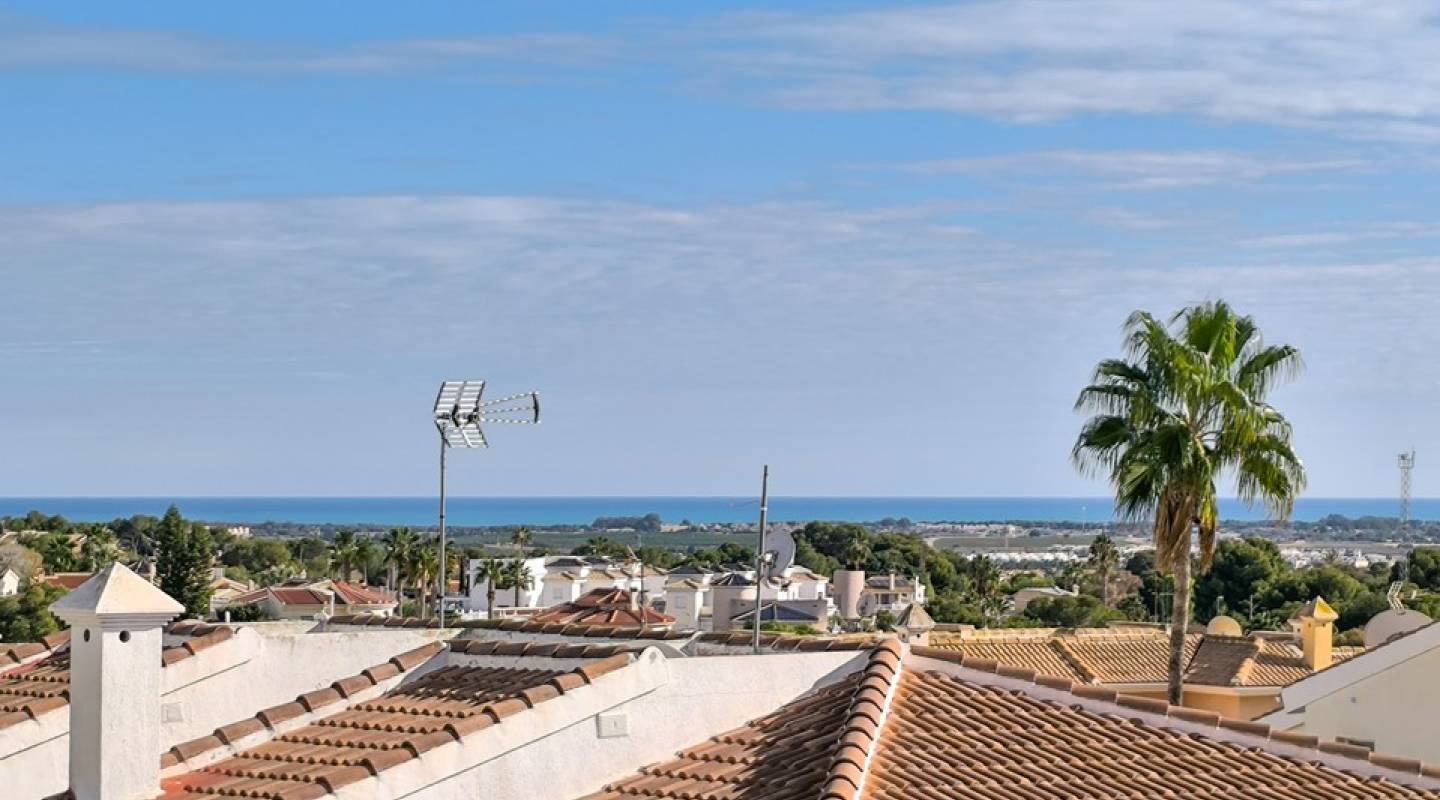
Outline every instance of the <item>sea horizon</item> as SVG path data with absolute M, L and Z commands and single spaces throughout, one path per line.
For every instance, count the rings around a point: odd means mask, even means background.
M 172 502 L 188 517 L 214 524 L 387 525 L 433 526 L 437 516 L 436 496 L 151 496 L 0 497 L 0 516 L 20 517 L 33 510 L 81 522 L 103 522 L 138 514 L 161 515 Z M 818 520 L 862 522 L 907 518 L 914 522 L 999 523 L 1003 522 L 1098 523 L 1113 521 L 1111 498 L 1104 497 L 771 496 L 768 518 L 779 523 Z M 665 523 L 742 523 L 756 521 L 760 507 L 757 497 L 692 495 L 620 496 L 453 496 L 448 499 L 447 522 L 456 527 L 519 525 L 586 525 L 601 517 L 659 515 Z M 1292 521 L 1313 522 L 1328 515 L 1398 517 L 1399 500 L 1383 498 L 1303 498 L 1297 501 Z M 1221 499 L 1222 517 L 1226 521 L 1261 521 L 1268 518 L 1262 506 L 1252 508 L 1233 498 Z M 1411 505 L 1413 519 L 1440 520 L 1440 498 L 1414 498 Z

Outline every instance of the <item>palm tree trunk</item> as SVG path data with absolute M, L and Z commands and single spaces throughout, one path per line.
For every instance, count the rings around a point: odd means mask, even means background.
M 495 589 L 493 583 L 487 580 L 487 613 L 489 619 L 495 619 Z
M 1169 669 L 1168 701 L 1173 705 L 1181 705 L 1183 698 L 1182 685 L 1183 671 L 1185 666 L 1183 662 L 1186 637 L 1188 631 L 1190 616 L 1190 597 L 1191 571 L 1189 547 L 1186 547 L 1174 568 L 1174 591 L 1172 602 Z

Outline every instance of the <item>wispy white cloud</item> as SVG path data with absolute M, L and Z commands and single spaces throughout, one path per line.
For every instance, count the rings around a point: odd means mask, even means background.
M 1360 156 L 1301 158 L 1220 150 L 1047 150 L 998 156 L 960 158 L 898 164 L 890 167 L 905 172 L 926 175 L 1014 173 L 1054 177 L 1081 175 L 1092 176 L 1111 182 L 1115 188 L 1164 189 L 1253 182 L 1278 177 L 1311 173 L 1351 172 L 1375 169 L 1381 165 L 1379 159 Z
M 1328 229 L 1293 232 L 1272 233 L 1243 240 L 1244 245 L 1260 248 L 1300 250 L 1343 247 L 1362 243 L 1422 239 L 1433 239 L 1440 236 L 1440 223 L 1427 223 L 1411 221 L 1389 221 L 1358 224 L 1350 223 L 1340 223 Z
M 448 370 L 481 364 L 487 375 L 520 376 L 542 389 L 565 386 L 571 407 L 555 415 L 563 431 L 523 485 L 556 486 L 556 465 L 570 464 L 566 485 L 581 491 L 623 451 L 639 466 L 691 447 L 725 461 L 759 458 L 777 448 L 839 458 L 856 433 L 847 416 L 855 402 L 886 403 L 896 387 L 912 388 L 921 408 L 881 423 L 908 439 L 891 457 L 905 479 L 885 490 L 982 486 L 997 493 L 1016 482 L 982 458 L 962 475 L 902 472 L 914 452 L 1002 452 L 1017 426 L 1040 427 L 1058 476 L 1070 475 L 1055 441 L 1074 434 L 1066 409 L 1089 363 L 1118 349 L 1119 323 L 1135 307 L 1165 312 L 1191 301 L 1222 295 L 1259 318 L 1270 336 L 1302 344 L 1312 365 L 1299 409 L 1391 384 L 1428 397 L 1440 382 L 1424 355 L 1440 347 L 1440 328 L 1427 324 L 1440 289 L 1440 261 L 1421 250 L 1370 259 L 1337 248 L 1323 258 L 1221 241 L 1207 249 L 1177 246 L 1168 231 L 1079 242 L 1034 233 L 1046 218 L 995 220 L 944 204 L 848 208 L 816 203 L 661 204 L 536 196 L 392 195 L 0 207 L 0 280 L 7 306 L 0 320 L 0 367 L 34 385 L 68 385 L 63 412 L 45 395 L 25 394 L 28 411 L 0 425 L 0 439 L 48 453 L 35 431 L 72 431 L 94 411 L 73 387 L 93 388 L 130 405 L 123 418 L 157 418 L 102 456 L 117 475 L 162 468 L 147 439 L 163 434 L 165 460 L 211 466 L 173 479 L 233 491 L 237 463 L 265 487 L 279 458 L 338 475 L 336 487 L 412 470 L 428 452 L 380 466 L 369 441 L 338 443 L 294 416 L 338 391 L 387 397 L 334 411 L 350 430 L 373 427 L 393 453 L 423 439 L 423 419 L 410 416 L 411 391 Z M 6 477 L 20 487 L 75 480 L 66 456 Z M 183 430 L 173 430 L 170 388 L 198 407 Z M 217 403 L 237 427 L 206 431 Z M 1355 458 L 1317 433 L 1336 465 Z M 945 422 L 958 414 L 984 421 L 963 431 Z M 108 419 L 86 428 L 112 445 Z M 214 438 L 235 458 L 213 465 Z M 295 441 L 309 442 L 322 456 L 296 454 Z M 736 375 L 752 390 L 743 400 L 733 395 Z M 674 390 L 685 394 L 684 408 L 666 406 Z
M 540 330 L 534 336 L 559 341 L 578 332 L 645 330 L 668 324 L 754 328 L 794 324 L 798 310 L 812 319 L 854 319 L 863 329 L 924 324 L 933 332 L 960 332 L 975 318 L 1013 327 L 1033 315 L 1077 319 L 1103 313 L 1118 320 L 1136 305 L 1168 307 L 1206 294 L 1243 292 L 1258 299 L 1273 291 L 1320 314 L 1347 307 L 1369 281 L 1401 275 L 1415 283 L 1414 292 L 1374 305 L 1380 322 L 1386 307 L 1440 294 L 1440 266 L 1411 253 L 1379 261 L 1343 261 L 1343 253 L 1309 264 L 1271 260 L 1265 240 L 1240 247 L 1224 236 L 1207 249 L 1165 240 L 1126 242 L 1123 250 L 1074 241 L 1035 242 L 1023 224 L 1003 235 L 945 204 L 858 209 L 802 203 L 678 206 L 540 197 L 407 195 L 210 202 L 163 202 L 0 207 L 0 247 L 6 254 L 3 276 L 13 311 L 0 319 L 5 340 L 48 350 L 70 342 L 90 354 L 102 341 L 119 348 L 143 343 L 162 353 L 194 338 L 253 343 L 315 336 L 372 341 L 400 349 L 444 339 L 445 309 L 465 309 L 463 317 L 500 329 Z M 1078 224 L 1161 234 L 1179 222 L 1150 211 L 1102 206 L 1074 211 Z M 139 325 L 111 326 L 109 316 L 161 304 L 168 310 Z M 68 314 L 57 319 L 53 303 L 63 296 Z
M 1181 5 L 1113 0 L 984 0 L 980 2 L 857 11 L 738 16 L 716 34 L 727 42 L 721 60 L 771 84 L 757 86 L 775 102 L 796 107 L 844 109 L 931 109 L 959 111 L 1027 122 L 1087 113 L 1192 114 L 1210 118 L 1292 125 L 1329 125 L 1353 134 L 1430 139 L 1440 127 L 1440 30 L 1435 3 L 1418 0 L 1379 4 L 1357 0 L 1271 0 L 1229 0 Z
M 341 43 L 307 44 L 211 37 L 160 29 L 80 27 L 31 22 L 12 16 L 0 16 L 0 63 L 0 68 L 81 67 L 179 73 L 374 73 L 419 71 L 458 67 L 470 64 L 575 64 L 613 56 L 620 44 L 603 36 L 561 33 L 466 35 Z

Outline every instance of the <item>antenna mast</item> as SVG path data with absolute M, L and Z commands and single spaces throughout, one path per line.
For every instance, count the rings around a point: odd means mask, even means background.
M 1401 453 L 1398 457 L 1398 464 L 1401 478 L 1400 491 L 1399 529 L 1402 533 L 1407 530 L 1410 522 L 1411 512 L 1412 473 L 1415 463 L 1415 452 L 1413 449 L 1407 453 Z

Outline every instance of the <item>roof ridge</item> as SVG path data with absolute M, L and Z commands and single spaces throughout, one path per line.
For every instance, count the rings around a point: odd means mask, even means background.
M 673 629 L 670 623 L 657 623 L 646 625 L 592 625 L 556 622 L 544 623 L 522 618 L 458 620 L 446 628 L 477 629 L 495 629 L 527 633 L 542 633 L 603 638 L 626 638 L 664 640 L 676 640 L 690 638 L 694 632 Z M 433 618 L 406 617 L 368 613 L 332 616 L 326 623 L 330 625 L 348 625 L 366 627 L 440 628 L 438 620 Z
M 1327 757 L 1359 763 L 1394 775 L 1406 785 L 1434 790 L 1440 778 L 1440 765 L 1423 764 L 1420 760 L 1377 753 L 1356 745 L 1321 739 L 1317 736 L 1286 731 L 1263 723 L 1225 718 L 1216 712 L 1171 705 L 1165 701 L 1124 694 L 1105 687 L 1084 685 L 1039 674 L 1032 670 L 1001 665 L 990 659 L 965 659 L 961 653 L 927 646 L 913 646 L 910 651 L 916 656 L 952 663 L 964 668 L 1071 694 L 1075 697 L 1117 706 L 1111 713 L 1140 712 L 1175 721 L 1174 725 L 1210 728 L 1226 733 L 1215 737 L 1224 741 L 1226 736 L 1255 739 L 1315 752 L 1306 756 L 1321 762 Z M 1174 726 L 1156 721 L 1155 726 L 1176 730 Z
M 871 650 L 868 663 L 863 670 L 847 711 L 846 719 L 824 780 L 822 800 L 855 800 L 860 797 L 875 751 L 901 676 L 904 646 L 894 638 L 882 641 Z
M 646 645 L 602 644 L 590 644 L 555 642 L 509 641 L 478 639 L 452 639 L 447 642 L 450 651 L 462 655 L 489 656 L 538 657 L 562 659 L 586 658 L 591 659 L 607 658 L 620 654 L 638 652 L 644 649 Z
M 53 654 L 70 641 L 70 629 L 66 629 L 41 637 L 39 641 L 29 642 L 0 643 L 0 676 L 4 676 L 13 669 L 40 661 Z
M 1099 683 L 1099 676 L 1082 661 L 1077 653 L 1071 650 L 1064 639 L 1060 637 L 1048 639 L 1047 644 L 1058 653 L 1065 662 L 1090 684 Z
M 293 701 L 270 707 L 244 719 L 217 728 L 209 734 L 171 747 L 161 757 L 162 771 L 222 747 L 234 748 L 237 741 L 265 731 L 267 740 L 276 734 L 276 726 L 308 713 L 312 713 L 378 685 L 382 682 L 410 671 L 444 649 L 444 642 L 431 642 L 400 654 L 351 676 L 334 681 L 328 687 L 297 695 Z
M 1257 659 L 1264 649 L 1264 641 L 1256 637 L 1247 637 L 1246 642 L 1248 652 L 1237 667 L 1235 673 L 1230 679 L 1230 683 L 1237 686 L 1246 685 L 1257 666 Z M 1194 655 L 1190 661 L 1194 663 Z

